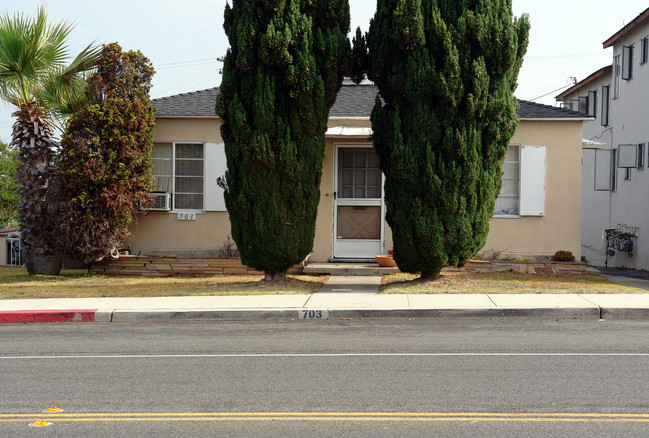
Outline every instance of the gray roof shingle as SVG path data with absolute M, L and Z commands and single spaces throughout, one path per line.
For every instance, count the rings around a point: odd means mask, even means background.
M 161 98 L 153 99 L 152 103 L 156 109 L 156 116 L 163 118 L 195 118 L 217 117 L 215 113 L 215 104 L 219 89 L 216 87 L 208 89 L 180 94 Z M 369 118 L 374 104 L 378 89 L 375 85 L 343 85 L 330 112 L 330 117 L 341 118 Z M 518 113 L 521 119 L 588 119 L 586 115 L 566 109 L 527 101 L 519 100 L 520 106 Z

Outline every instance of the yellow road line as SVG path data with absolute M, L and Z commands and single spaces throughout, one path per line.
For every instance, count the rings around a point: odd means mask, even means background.
M 142 421 L 303 421 L 427 421 L 436 422 L 447 421 L 538 422 L 649 422 L 649 414 L 597 413 L 490 413 L 468 412 L 429 413 L 415 412 L 231 412 L 197 413 L 184 413 L 72 413 L 0 414 L 0 422 L 20 422 L 28 420 L 39 420 L 46 419 L 59 422 L 85 422 L 100 421 L 107 422 Z

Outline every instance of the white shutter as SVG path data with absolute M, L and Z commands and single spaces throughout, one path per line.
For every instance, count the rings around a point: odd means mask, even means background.
M 522 216 L 543 216 L 545 212 L 545 185 L 546 177 L 545 173 L 546 165 L 546 146 L 522 146 L 520 149 L 520 209 L 519 214 Z
M 225 203 L 222 189 L 217 185 L 217 178 L 225 175 L 227 165 L 224 147 L 224 143 L 205 143 L 205 175 L 204 179 L 205 211 L 226 211 Z
M 594 163 L 594 180 L 595 182 L 594 191 L 611 191 L 612 189 L 611 185 L 612 177 L 612 150 L 595 150 Z

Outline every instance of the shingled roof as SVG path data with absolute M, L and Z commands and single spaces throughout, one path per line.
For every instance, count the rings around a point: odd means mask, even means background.
M 216 118 L 215 109 L 216 97 L 220 91 L 216 87 L 208 89 L 180 94 L 161 98 L 153 99 L 152 103 L 156 109 L 156 117 L 163 118 Z M 369 118 L 379 89 L 374 85 L 343 85 L 337 97 L 336 102 L 330 111 L 330 118 Z M 568 109 L 550 106 L 527 101 L 519 100 L 520 106 L 518 113 L 521 120 L 560 119 L 570 120 L 575 119 L 591 119 L 588 116 Z

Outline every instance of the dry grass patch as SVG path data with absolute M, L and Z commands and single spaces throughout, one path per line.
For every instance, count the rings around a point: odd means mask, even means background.
M 325 276 L 290 275 L 284 279 L 269 283 L 262 283 L 263 275 L 228 275 L 189 277 L 123 277 L 92 275 L 84 271 L 63 270 L 61 276 L 29 276 L 23 268 L 0 267 L 0 299 L 31 298 L 120 297 L 183 296 L 218 295 L 255 295 L 278 294 L 309 294 L 315 292 L 324 282 Z
M 401 273 L 392 274 L 385 277 L 385 284 L 382 289 L 382 293 L 387 294 L 464 294 L 479 293 L 502 294 L 603 294 L 626 293 L 646 293 L 646 291 L 617 284 L 597 275 L 574 276 L 562 275 L 549 275 L 514 273 L 477 273 L 455 272 L 443 272 L 438 280 L 419 280 L 418 275 Z

